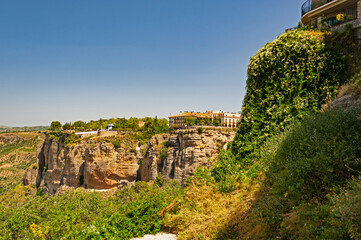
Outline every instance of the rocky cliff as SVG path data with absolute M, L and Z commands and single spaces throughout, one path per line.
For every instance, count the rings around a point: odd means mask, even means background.
M 82 187 L 90 189 L 109 189 L 131 183 L 137 180 L 148 181 L 154 180 L 161 173 L 165 180 L 175 179 L 183 181 L 189 176 L 193 175 L 194 170 L 200 166 L 209 167 L 216 159 L 221 148 L 225 148 L 228 142 L 233 140 L 235 132 L 228 129 L 206 129 L 201 132 L 194 130 L 180 130 L 172 134 L 157 135 L 151 138 L 148 149 L 143 157 L 140 150 L 139 143 L 130 137 L 121 135 L 107 138 L 92 137 L 78 141 L 74 144 L 66 144 L 66 136 L 60 139 L 53 139 L 48 134 L 38 155 L 38 170 L 30 169 L 24 174 L 24 183 L 47 187 L 49 193 L 54 193 L 61 189 L 69 187 Z
M 195 169 L 201 166 L 210 167 L 217 159 L 220 149 L 226 148 L 228 142 L 232 141 L 235 135 L 235 131 L 223 130 L 216 130 L 206 129 L 201 133 L 195 130 L 181 130 L 171 135 L 157 135 L 151 139 L 149 148 L 143 160 L 139 170 L 140 174 L 140 179 L 143 181 L 149 181 L 154 180 L 160 174 L 162 174 L 164 180 L 176 179 L 183 182 L 188 176 L 192 176 Z
M 118 147 L 108 139 L 94 139 L 84 140 L 74 145 L 66 145 L 64 142 L 65 138 L 58 141 L 47 136 L 38 159 L 38 170 L 36 182 L 36 186 L 46 186 L 50 193 L 55 193 L 61 187 L 83 187 L 93 189 L 107 189 L 112 188 L 124 183 L 136 181 L 138 162 L 141 158 L 140 150 L 136 148 L 136 141 L 128 139 L 127 146 L 124 142 Z

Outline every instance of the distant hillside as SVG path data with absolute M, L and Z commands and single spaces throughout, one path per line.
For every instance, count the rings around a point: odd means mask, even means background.
M 25 171 L 30 165 L 36 163 L 36 158 L 37 146 L 42 140 L 43 142 L 44 135 L 40 133 L 34 132 L 20 132 L 16 133 L 1 133 L 0 136 L 0 194 L 9 190 L 13 188 L 17 184 L 21 182 Z
M 48 126 L 32 126 L 16 127 L 12 127 L 4 126 L 0 125 L 0 132 L 18 132 L 39 131 L 44 131 L 48 129 L 50 127 Z

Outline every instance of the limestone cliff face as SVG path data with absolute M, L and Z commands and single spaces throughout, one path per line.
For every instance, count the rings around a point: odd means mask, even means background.
M 155 180 L 160 172 L 165 180 L 175 179 L 184 182 L 188 176 L 192 176 L 195 170 L 201 166 L 210 167 L 217 159 L 220 149 L 225 149 L 228 142 L 232 141 L 235 135 L 235 131 L 217 129 L 217 130 L 206 129 L 201 133 L 195 130 L 181 130 L 176 133 L 171 135 L 167 134 L 154 136 L 150 142 L 150 146 L 143 160 L 139 170 L 140 174 L 140 180 L 145 181 Z
M 55 140 L 47 136 L 38 155 L 38 170 L 30 169 L 24 174 L 24 183 L 33 184 L 36 178 L 36 185 L 46 187 L 49 193 L 53 194 L 64 189 L 82 187 L 90 189 L 109 189 L 131 183 L 137 180 L 152 181 L 161 173 L 165 180 L 175 179 L 183 181 L 189 176 L 193 175 L 194 170 L 200 166 L 209 167 L 217 158 L 220 149 L 226 147 L 227 143 L 233 140 L 235 132 L 230 130 L 223 129 L 204 129 L 201 134 L 196 130 L 181 130 L 171 134 L 162 134 L 152 137 L 144 157 L 142 155 L 137 141 L 128 139 L 123 143 L 121 135 L 115 137 L 122 142 L 117 148 L 113 143 L 114 139 L 95 138 L 85 139 L 69 146 L 64 143 L 66 138 Z
M 50 193 L 55 193 L 61 186 L 74 187 L 83 187 L 93 189 L 108 189 L 116 187 L 124 181 L 131 182 L 136 180 L 138 165 L 138 161 L 142 158 L 139 151 L 121 147 L 116 148 L 113 143 L 96 140 L 83 141 L 73 146 L 66 146 L 63 141 L 57 141 L 46 137 L 41 153 L 39 155 L 38 164 L 39 166 L 37 178 L 37 186 L 46 186 Z

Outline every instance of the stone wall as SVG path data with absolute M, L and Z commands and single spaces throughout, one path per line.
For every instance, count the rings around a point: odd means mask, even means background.
M 352 26 L 355 30 L 355 37 L 359 40 L 361 40 L 361 18 L 359 19 L 354 20 L 343 24 L 337 25 L 331 28 L 332 31 L 337 31 L 341 32 L 345 30 L 346 25 L 347 25 L 351 24 Z

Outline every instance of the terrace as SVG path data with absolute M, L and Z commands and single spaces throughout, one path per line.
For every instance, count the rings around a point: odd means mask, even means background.
M 307 0 L 302 6 L 302 16 L 308 12 L 321 6 L 332 1 L 335 1 L 333 0 L 327 0 L 315 1 Z
M 361 0 L 308 0 L 302 5 L 301 12 L 302 18 L 301 20 L 303 24 L 308 25 L 313 25 L 320 26 L 321 23 L 325 23 L 332 27 L 333 26 L 352 21 L 357 20 L 361 11 Z

